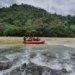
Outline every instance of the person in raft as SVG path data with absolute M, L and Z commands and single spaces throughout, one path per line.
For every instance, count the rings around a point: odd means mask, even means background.
M 30 37 L 29 36 L 28 41 L 32 41 L 32 37 Z
M 39 41 L 41 40 L 37 37 L 33 37 L 33 41 Z
M 32 37 L 34 38 L 30 37 L 29 36 L 28 41 L 39 41 L 41 40 L 37 37 Z M 24 35 L 24 41 L 26 41 L 26 37 Z
M 24 41 L 26 41 L 26 37 L 24 35 Z

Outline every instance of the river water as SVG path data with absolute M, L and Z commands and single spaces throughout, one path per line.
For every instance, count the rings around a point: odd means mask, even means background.
M 10 64 L 10 67 L 7 69 L 0 69 L 0 75 L 75 75 L 75 60 L 74 56 L 72 59 L 72 56 L 75 52 L 75 48 L 62 46 L 49 46 L 45 47 L 45 46 L 40 47 L 42 46 L 36 47 L 16 46 L 14 47 L 0 48 L 0 63 L 6 63 Z

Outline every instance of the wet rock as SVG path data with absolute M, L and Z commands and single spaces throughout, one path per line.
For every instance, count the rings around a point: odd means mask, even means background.
M 34 58 L 37 54 L 35 52 L 31 52 L 30 54 L 30 58 Z
M 0 56 L 0 61 L 5 61 L 6 62 L 10 60 L 4 56 Z
M 36 65 L 36 64 L 31 63 L 27 66 L 26 73 L 26 74 L 37 75 L 42 75 L 42 67 Z
M 44 62 L 48 62 L 53 60 L 56 59 L 56 55 L 48 51 L 45 51 L 40 54 L 43 56 L 42 59 L 43 57 L 42 61 Z
M 56 70 L 43 66 L 39 66 L 35 64 L 31 63 L 32 64 L 29 64 L 27 68 L 26 73 L 27 75 L 31 74 L 29 75 L 63 75 L 63 74 L 62 70 Z
M 22 75 L 24 73 L 24 75 L 25 75 L 24 70 L 25 72 L 26 67 L 26 63 L 22 64 L 21 66 L 17 67 L 9 73 L 11 74 L 9 75 Z
M 23 71 L 25 70 L 27 66 L 26 63 L 24 63 L 21 68 L 22 72 Z
M 64 67 L 62 70 L 63 73 L 68 73 L 66 69 Z
M 75 53 L 71 55 L 71 59 L 75 59 Z
M 42 55 L 47 57 L 50 58 L 56 58 L 56 55 L 52 53 L 49 52 L 49 51 L 46 51 L 42 52 Z
M 4 56 L 0 56 L 0 70 L 5 70 L 10 68 L 11 67 L 11 63 L 10 63 L 8 58 Z
M 51 69 L 47 67 L 44 66 L 40 66 L 42 67 L 42 75 L 51 75 Z
M 11 64 L 7 62 L 5 63 L 0 62 L 0 70 L 5 70 L 10 68 L 11 66 Z
M 63 75 L 63 72 L 60 70 L 51 70 L 51 75 Z
M 43 72 L 44 72 L 44 70 L 46 75 L 48 71 L 49 73 L 50 69 L 49 68 L 41 66 L 39 66 L 33 63 L 29 63 L 31 64 L 26 65 L 28 64 L 24 64 L 20 67 L 15 68 L 17 69 L 11 71 L 10 74 L 11 75 L 23 75 L 21 74 L 26 75 L 44 75 Z
M 38 65 L 33 63 L 29 63 L 29 64 L 24 63 L 24 64 L 19 67 L 18 67 L 10 72 L 10 75 L 62 75 L 66 73 L 67 73 L 66 69 L 58 70 L 52 69 L 48 67 Z
M 19 61 L 20 61 L 19 57 L 15 57 L 11 62 L 13 63 L 11 64 L 15 64 Z
M 10 74 L 11 75 L 22 75 L 21 69 L 22 68 L 18 67 L 17 68 L 11 71 Z

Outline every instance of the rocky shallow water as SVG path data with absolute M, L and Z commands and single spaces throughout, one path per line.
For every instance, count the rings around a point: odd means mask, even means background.
M 27 47 L 21 46 L 23 47 L 17 46 L 13 47 L 7 48 L 0 48 L 0 75 L 75 75 L 75 53 L 74 55 L 75 51 L 75 48 L 68 47 L 62 46 L 55 46 L 43 47 L 39 46 L 41 47 L 36 47 L 30 48 L 32 47 Z

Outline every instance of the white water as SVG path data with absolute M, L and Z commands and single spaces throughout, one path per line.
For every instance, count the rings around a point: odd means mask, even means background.
M 34 52 L 36 52 L 36 56 L 32 58 L 30 57 L 31 51 L 33 52 L 29 47 L 29 50 L 24 51 L 26 52 L 21 53 L 17 53 L 10 55 L 5 55 L 7 59 L 8 58 L 10 63 L 11 61 L 12 63 L 12 67 L 11 68 L 6 70 L 0 71 L 0 75 L 6 75 L 6 74 L 10 75 L 10 73 L 11 71 L 16 69 L 17 67 L 21 67 L 22 65 L 22 64 L 26 63 L 27 64 L 31 63 L 30 62 L 35 64 L 39 66 L 44 66 L 54 70 L 58 70 L 59 71 L 63 69 L 63 68 L 67 70 L 66 71 L 69 73 L 65 74 L 62 75 L 75 75 L 75 68 L 74 70 L 75 66 L 74 65 L 75 61 L 74 63 L 71 59 L 71 55 L 70 55 L 68 50 L 62 53 L 58 54 L 55 55 L 57 55 L 56 58 L 49 58 L 47 62 L 47 59 L 48 57 L 41 54 L 45 51 L 39 51 L 41 52 L 37 51 Z M 50 72 L 45 71 L 44 70 L 43 75 L 50 75 Z M 25 74 L 25 70 L 24 73 L 23 71 L 21 75 L 24 75 Z
M 69 47 L 75 48 L 75 44 L 64 44 L 64 46 Z

